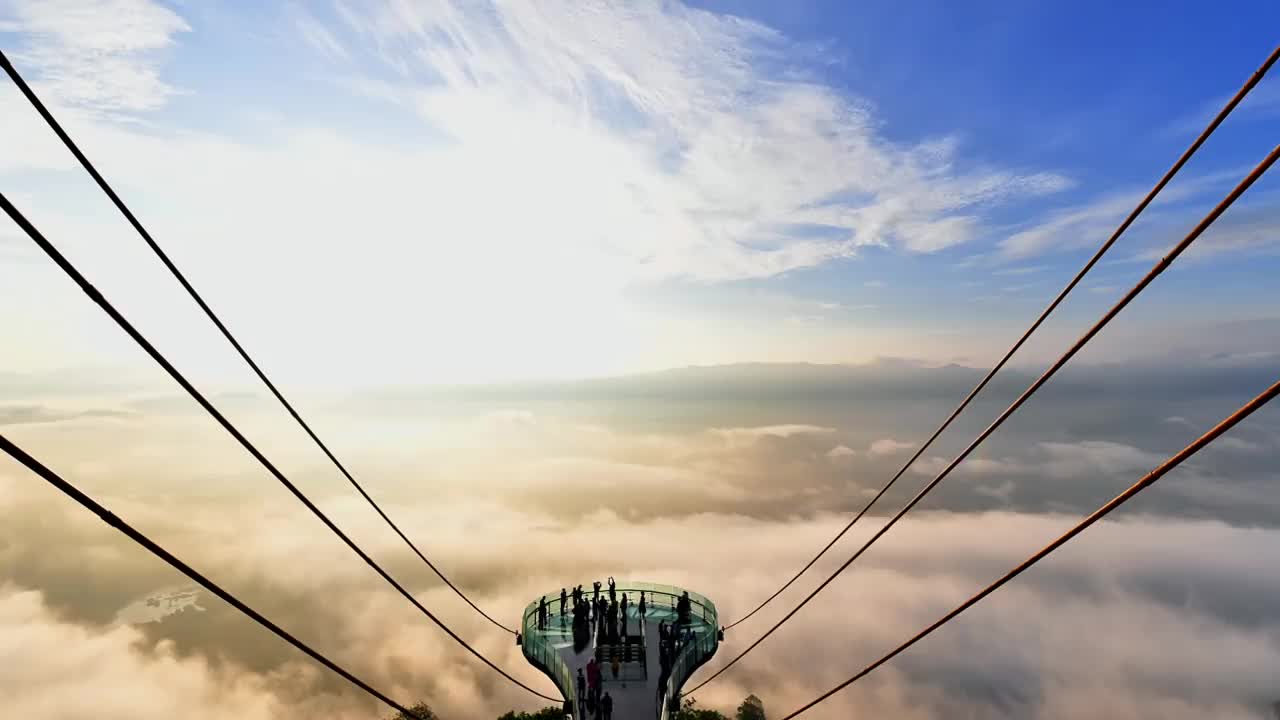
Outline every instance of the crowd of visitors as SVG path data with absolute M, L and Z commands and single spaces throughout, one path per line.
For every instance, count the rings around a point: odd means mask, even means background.
M 628 634 L 628 618 L 634 616 L 640 623 L 645 621 L 650 605 L 645 591 L 640 592 L 638 602 L 633 602 L 628 592 L 621 593 L 620 600 L 615 580 L 611 576 L 608 580 L 607 599 L 601 592 L 602 583 L 595 581 L 589 598 L 581 584 L 571 589 L 562 588 L 557 613 L 562 627 L 570 616 L 575 630 L 583 628 L 596 634 L 598 644 L 616 644 L 624 642 Z M 550 604 L 544 595 L 539 601 L 537 611 L 537 628 L 544 631 L 550 622 L 554 600 Z

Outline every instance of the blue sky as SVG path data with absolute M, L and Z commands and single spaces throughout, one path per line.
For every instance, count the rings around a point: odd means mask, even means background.
M 1280 8 L 1244 1 L 1214 12 L 1191 4 L 724 2 L 606 5 L 443 3 L 168 4 L 139 0 L 52 3 L 0 2 L 0 44 L 62 117 L 222 312 L 272 360 L 309 383 L 356 382 L 368 376 L 445 381 L 609 374 L 679 365 L 750 361 L 862 362 L 885 354 L 934 362 L 988 362 L 1035 315 L 1270 51 Z M 212 373 L 226 371 L 207 332 L 177 301 L 178 294 L 8 86 L 0 107 L 19 122 L 5 140 L 0 183 L 111 291 Z M 1193 345 L 1207 325 L 1272 317 L 1269 283 L 1277 266 L 1277 180 L 1261 181 L 1199 249 L 1126 315 L 1097 359 L 1125 359 Z M 1053 357 L 1270 149 L 1280 111 L 1280 81 L 1268 77 L 1097 271 L 1022 361 Z M 47 301 L 53 276 L 18 272 L 16 259 L 5 272 L 8 320 L 33 339 L 18 366 L 93 352 L 108 362 L 125 361 L 71 292 Z M 14 228 L 0 229 L 8 257 L 31 260 Z M 1249 352 L 1270 338 L 1245 338 L 1239 348 L 1203 347 L 1208 352 Z M 332 332 L 360 350 L 334 352 Z

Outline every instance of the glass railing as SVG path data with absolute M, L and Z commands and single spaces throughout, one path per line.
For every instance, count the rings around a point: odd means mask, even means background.
M 644 582 L 629 581 L 617 583 L 615 592 L 619 595 L 627 594 L 633 606 L 638 605 L 641 590 L 646 593 L 648 607 L 662 606 L 674 609 L 676 602 L 683 593 L 688 592 L 691 604 L 692 618 L 701 620 L 714 628 L 718 628 L 718 616 L 714 604 L 706 597 L 676 586 Z M 522 624 L 537 631 L 536 624 L 537 600 L 526 607 Z M 546 595 L 548 616 L 555 617 L 560 614 L 561 603 L 559 593 Z M 572 596 L 568 596 L 564 612 L 569 613 L 572 602 Z M 590 584 L 583 584 L 584 591 L 589 598 L 592 591 Z M 604 585 L 599 593 L 607 597 L 608 588 Z
M 718 641 L 718 625 L 712 624 L 708 633 L 694 633 L 692 639 L 681 647 L 677 653 L 666 682 L 658 689 L 661 694 L 658 700 L 658 720 L 667 720 L 678 710 L 679 704 L 678 691 L 691 674 L 716 652 Z M 710 606 L 714 618 L 714 606 Z
M 554 645 L 551 637 L 537 628 L 537 604 L 536 600 L 526 608 L 522 625 L 522 648 L 524 655 L 545 670 L 550 676 L 565 699 L 573 707 L 577 707 L 575 681 L 559 650 Z

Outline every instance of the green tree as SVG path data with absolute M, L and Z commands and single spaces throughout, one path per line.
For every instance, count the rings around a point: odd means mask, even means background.
M 440 720 L 425 702 L 419 702 L 409 708 L 415 715 L 426 720 Z M 398 712 L 387 720 L 413 720 L 413 716 Z
M 673 720 L 729 720 L 725 715 L 715 710 L 696 707 L 696 700 L 690 699 L 683 702 L 680 708 L 674 716 Z
M 762 702 L 755 695 L 749 695 L 737 709 L 735 717 L 735 720 L 766 720 Z
M 564 716 L 562 708 L 555 706 L 547 706 L 533 713 L 525 711 L 517 712 L 513 710 L 502 715 L 496 720 L 563 720 Z

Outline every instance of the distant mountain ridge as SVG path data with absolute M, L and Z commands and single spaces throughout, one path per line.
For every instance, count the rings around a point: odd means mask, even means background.
M 588 415 L 634 413 L 655 418 L 678 416 L 687 409 L 716 407 L 721 423 L 733 407 L 744 418 L 773 414 L 788 422 L 810 414 L 803 408 L 863 408 L 899 414 L 905 407 L 930 408 L 933 414 L 944 412 L 968 395 L 988 371 L 953 363 L 936 367 L 894 357 L 861 364 L 753 363 L 685 367 L 601 378 L 445 386 L 396 386 L 363 390 L 332 401 L 333 410 L 385 417 L 416 417 L 429 412 L 464 413 L 512 408 L 539 411 L 540 406 L 560 412 L 586 411 Z M 1098 412 L 1116 413 L 1116 403 L 1168 396 L 1174 389 L 1181 398 L 1250 395 L 1274 381 L 1275 358 L 1268 355 L 1234 356 L 1219 358 L 1171 358 L 1165 364 L 1090 364 L 1078 361 L 1068 364 L 1039 393 L 1037 402 L 1096 407 Z M 1023 392 L 1044 369 L 1005 368 L 992 380 L 977 401 L 989 418 Z

